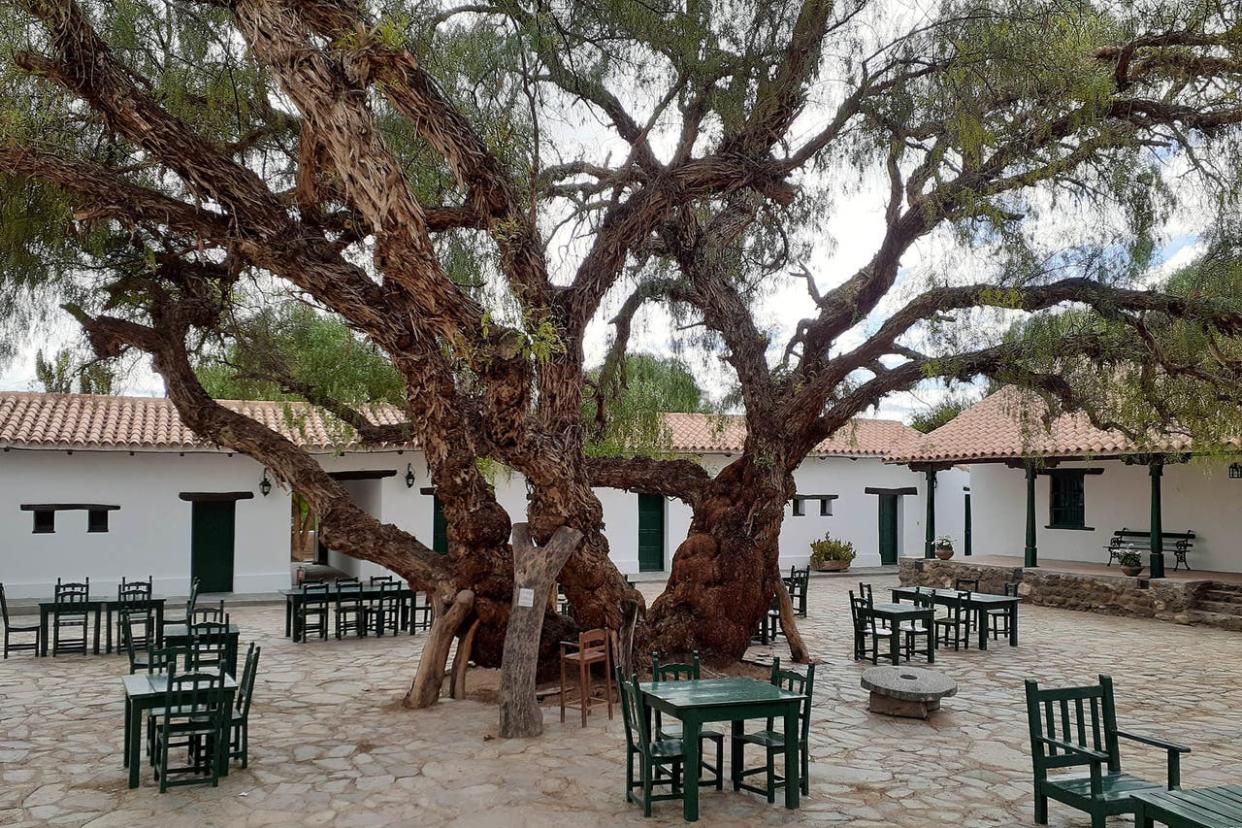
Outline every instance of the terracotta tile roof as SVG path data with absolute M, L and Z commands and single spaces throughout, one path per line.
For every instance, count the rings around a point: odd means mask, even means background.
M 1027 457 L 1109 456 L 1155 450 L 1173 452 L 1188 452 L 1192 447 L 1190 438 L 1185 436 L 1163 436 L 1140 448 L 1123 434 L 1096 428 L 1082 412 L 1063 413 L 1046 423 L 1047 408 L 1043 399 L 1034 393 L 1008 385 L 962 412 L 948 423 L 921 437 L 914 450 L 894 456 L 889 462 L 953 462 L 990 461 Z
M 664 415 L 664 422 L 669 431 L 672 449 L 679 452 L 736 453 L 743 449 L 746 433 L 744 418 L 734 415 L 670 413 Z M 921 434 L 905 424 L 895 420 L 856 418 L 847 426 L 817 446 L 812 453 L 819 455 L 854 456 L 882 456 L 892 451 L 905 451 L 916 445 Z
M 165 398 L 107 396 L 21 392 L 0 392 L 0 448 L 25 448 L 146 451 L 215 451 L 219 447 L 197 436 L 183 424 L 172 402 Z M 257 420 L 311 451 L 334 451 L 352 447 L 353 431 L 318 408 L 301 403 L 258 401 L 221 401 L 222 405 Z M 692 453 L 741 452 L 746 434 L 742 417 L 699 414 L 665 414 L 673 451 Z M 824 455 L 875 456 L 912 447 L 921 435 L 896 420 L 859 419 L 816 447 L 814 453 Z M 392 406 L 374 406 L 365 411 L 376 424 L 395 424 L 404 420 L 400 411 Z M 412 444 L 381 448 L 412 448 Z
M 21 392 L 0 392 L 0 447 L 99 450 L 140 450 L 217 451 L 216 445 L 199 437 L 183 424 L 171 401 L 163 398 L 107 396 Z M 220 401 L 224 405 L 270 427 L 301 446 L 314 451 L 334 451 L 350 446 L 353 430 L 318 409 L 305 404 L 263 401 Z M 399 409 L 377 406 L 365 411 L 377 424 L 397 423 L 403 420 Z

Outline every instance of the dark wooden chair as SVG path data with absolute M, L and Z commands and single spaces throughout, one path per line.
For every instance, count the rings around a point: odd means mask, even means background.
M 386 632 L 396 635 L 400 629 L 402 612 L 401 599 L 399 595 L 401 585 L 394 579 L 376 581 L 373 577 L 371 585 L 379 588 L 379 593 L 368 600 L 366 608 L 365 621 L 366 633 L 381 636 Z
M 779 603 L 775 597 L 760 620 L 757 630 L 752 636 L 752 641 L 757 641 L 762 644 L 766 645 L 775 641 L 778 636 L 782 634 L 780 621 Z
M 223 685 L 223 670 L 190 672 L 179 674 L 174 669 L 169 671 L 163 707 L 158 711 L 154 750 L 154 761 L 161 794 L 170 787 L 191 784 L 210 784 L 217 787 L 225 743 L 226 706 Z M 171 765 L 171 758 L 181 746 L 188 746 L 186 766 Z
M 1175 744 L 1122 731 L 1117 728 L 1112 679 L 1101 674 L 1097 685 L 1042 690 L 1035 680 L 1026 679 L 1025 688 L 1034 777 L 1034 813 L 1036 824 L 1048 824 L 1048 799 L 1056 800 L 1091 815 L 1092 828 L 1104 828 L 1108 816 L 1135 812 L 1130 795 L 1138 791 L 1159 790 L 1160 786 L 1122 772 L 1119 745 L 1121 738 L 1167 751 L 1167 789 L 1180 788 L 1180 755 L 1190 750 Z M 1049 770 L 1080 767 L 1089 767 L 1089 774 L 1048 777 Z
M 229 724 L 228 755 L 230 759 L 240 759 L 242 769 L 248 767 L 248 721 L 261 649 L 252 642 L 249 646 L 244 665 L 242 677 L 239 683 L 234 705 L 229 715 Z
M 88 630 L 89 624 L 88 613 L 85 605 L 89 600 L 89 577 L 82 582 L 74 582 L 62 583 L 59 578 L 54 589 L 54 604 L 52 612 L 52 656 L 62 653 L 79 653 L 85 655 L 88 650 Z M 75 630 L 81 631 L 77 637 L 70 635 Z
M 607 629 L 596 629 L 580 633 L 577 642 L 565 641 L 560 642 L 560 720 L 564 722 L 567 709 L 574 707 L 568 697 L 567 670 L 576 670 L 578 675 L 577 686 L 577 708 L 581 710 L 582 726 L 586 725 L 592 703 L 593 691 L 592 670 L 597 665 L 603 665 L 606 677 L 611 675 L 613 665 L 610 635 Z M 605 679 L 603 683 L 609 720 L 613 717 L 613 697 L 610 680 Z
M 118 587 L 118 642 L 122 642 L 121 633 L 122 625 L 128 624 L 130 628 L 129 633 L 137 647 L 145 647 L 154 640 L 155 614 L 148 603 L 153 593 L 153 582 L 150 577 L 146 580 L 130 581 L 123 577 Z M 142 602 L 143 606 L 126 606 Z
M 972 626 L 970 619 L 971 612 L 966 602 L 969 598 L 970 592 L 958 592 L 953 598 L 947 599 L 946 614 L 934 618 L 933 624 L 938 641 L 946 645 L 951 643 L 955 651 L 964 648 L 969 649 Z M 930 597 L 925 600 L 931 606 Z
M 220 621 L 208 621 L 195 623 L 188 628 L 193 656 L 192 668 L 196 670 L 225 670 L 229 662 L 229 620 L 227 615 Z
M 979 592 L 980 578 L 956 578 L 954 582 L 954 590 L 961 592 Z
M 329 597 L 328 584 L 321 582 L 303 584 L 301 588 L 302 596 L 297 608 L 294 626 L 294 637 L 296 642 L 304 642 L 310 632 L 316 633 L 321 640 L 326 640 L 328 635 Z
M 33 651 L 37 656 L 41 637 L 39 623 L 18 625 L 11 622 L 8 610 L 3 584 L 0 582 L 0 616 L 4 624 L 3 649 L 3 658 L 7 659 L 10 651 Z M 34 634 L 34 641 L 11 643 L 11 636 L 20 634 Z
M 808 665 L 805 674 L 781 668 L 779 658 L 774 658 L 771 676 L 771 683 L 786 690 L 805 695 L 798 719 L 798 733 L 790 735 L 775 729 L 775 721 L 771 718 L 767 719 L 765 730 L 733 737 L 735 746 L 740 745 L 743 757 L 742 765 L 731 767 L 733 788 L 765 795 L 769 803 L 774 802 L 776 791 L 785 785 L 785 776 L 775 773 L 775 757 L 784 753 L 786 737 L 799 739 L 800 763 L 800 790 L 803 795 L 809 795 L 809 730 L 814 684 L 815 664 Z M 744 762 L 744 747 L 749 744 L 761 746 L 765 751 L 766 761 L 763 766 L 747 769 Z M 762 788 L 745 784 L 745 778 L 758 774 L 765 774 L 766 785 Z
M 409 629 L 411 636 L 417 632 L 430 629 L 433 619 L 432 605 L 428 594 L 422 594 L 416 591 L 412 591 L 409 601 Z M 420 604 L 420 594 L 422 599 Z
M 1009 636 L 1009 615 L 1004 607 L 995 607 L 987 610 L 985 616 L 989 624 L 990 631 L 993 639 L 998 640 L 1003 636 Z M 1004 592 L 1006 596 L 1016 597 L 1018 594 L 1017 583 L 1004 583 Z
M 196 577 L 192 579 L 190 591 L 186 604 L 185 613 L 185 623 L 188 625 L 192 623 L 197 602 L 200 584 L 200 579 Z
M 874 601 L 873 589 L 871 584 L 864 582 L 859 582 L 859 596 L 866 599 L 869 603 Z M 884 628 L 888 628 L 889 624 L 887 619 L 877 619 L 877 623 Z
M 361 584 L 357 579 L 339 579 L 335 585 L 335 620 L 334 635 L 339 640 L 351 633 L 358 637 L 365 636 L 367 623 L 366 605 L 363 599 Z
M 640 803 L 645 817 L 651 817 L 653 802 L 682 799 L 681 770 L 685 757 L 681 739 L 654 739 L 650 729 L 646 706 L 643 702 L 636 675 L 626 679 L 618 666 L 615 675 L 626 738 L 626 801 Z M 658 786 L 669 786 L 671 792 L 657 794 L 654 790 Z M 635 778 L 635 760 L 638 761 L 638 779 Z
M 710 741 L 715 743 L 716 760 L 714 765 L 706 761 L 707 751 L 700 749 L 700 767 L 711 772 L 711 776 L 700 775 L 700 787 L 715 786 L 716 790 L 723 790 L 723 749 L 725 733 L 710 726 L 702 726 L 701 731 L 701 744 Z M 701 676 L 701 668 L 699 655 L 697 651 L 692 654 L 691 662 L 680 662 L 662 663 L 656 653 L 652 653 L 652 681 L 663 681 L 699 680 Z M 656 739 L 682 740 L 682 729 L 678 726 L 664 726 L 661 713 L 657 710 L 655 714 Z
M 141 671 L 151 672 L 152 662 L 151 656 L 153 640 L 149 640 L 139 645 L 133 634 L 134 625 L 127 620 L 127 614 L 123 611 L 119 617 L 119 626 L 120 646 L 126 653 L 129 665 L 129 671 L 131 675 Z
M 187 615 L 187 623 L 191 626 L 202 623 L 219 623 L 228 618 L 223 599 L 214 605 L 196 605 Z
M 807 607 L 810 573 L 809 566 L 800 570 L 795 567 L 791 567 L 790 575 L 784 579 L 785 584 L 797 616 L 807 618 Z
M 869 658 L 873 664 L 878 664 L 880 641 L 888 641 L 891 636 L 900 633 L 878 625 L 871 611 L 872 601 L 866 597 L 856 597 L 853 591 L 850 592 L 851 617 L 854 636 L 853 655 L 855 661 Z

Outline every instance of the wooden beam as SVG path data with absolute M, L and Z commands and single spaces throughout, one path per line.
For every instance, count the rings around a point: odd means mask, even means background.
M 389 470 L 369 470 L 347 471 L 330 472 L 329 476 L 338 481 L 350 481 L 379 479 L 396 476 L 397 472 L 394 468 Z
M 105 511 L 120 510 L 120 505 L 96 504 L 55 503 L 51 504 L 22 504 L 19 508 L 24 511 L 53 511 L 74 510 Z
M 254 499 L 254 493 L 247 491 L 238 491 L 234 492 L 181 492 L 178 496 L 180 500 L 191 502 L 225 502 L 250 499 Z

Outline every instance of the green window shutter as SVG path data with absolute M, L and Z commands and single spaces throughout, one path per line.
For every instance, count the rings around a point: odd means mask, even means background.
M 1085 524 L 1085 472 L 1080 470 L 1058 470 L 1050 473 L 1050 526 L 1062 528 L 1083 528 Z

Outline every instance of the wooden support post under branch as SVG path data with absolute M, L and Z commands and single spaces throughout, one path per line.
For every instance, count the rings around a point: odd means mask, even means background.
M 543 716 L 535 695 L 537 667 L 540 639 L 546 607 L 544 598 L 565 563 L 581 541 L 583 533 L 569 527 L 559 527 L 545 546 L 536 548 L 526 523 L 516 523 L 511 531 L 515 575 L 513 601 L 503 648 L 500 693 L 500 735 L 506 738 L 539 736 L 543 731 Z
M 455 634 L 473 608 L 475 596 L 473 590 L 462 590 L 456 594 L 451 603 L 443 601 L 437 602 L 434 619 L 420 658 L 419 668 L 411 688 L 405 698 L 405 706 L 415 708 L 425 708 L 434 705 L 439 698 L 445 674 L 445 667 Z

